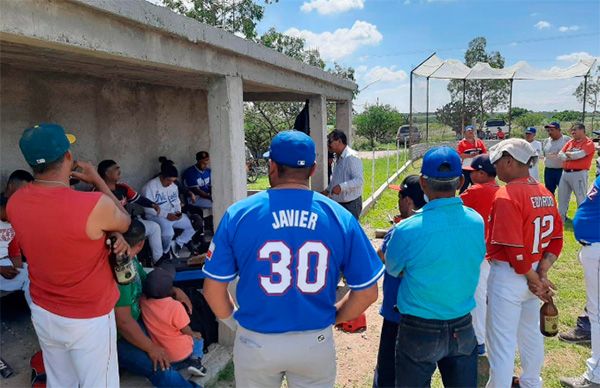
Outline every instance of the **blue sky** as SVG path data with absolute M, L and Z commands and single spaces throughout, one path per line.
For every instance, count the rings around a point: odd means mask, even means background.
M 523 60 L 537 68 L 568 67 L 581 57 L 600 57 L 600 1 L 526 1 L 450 0 L 280 0 L 275 4 L 267 5 L 264 20 L 258 25 L 261 33 L 273 26 L 280 31 L 305 38 L 309 48 L 317 48 L 329 64 L 334 61 L 356 69 L 359 89 L 373 83 L 362 91 L 355 102 L 357 110 L 377 101 L 394 105 L 402 111 L 407 111 L 409 98 L 408 75 L 411 69 L 434 51 L 443 59 L 463 59 L 468 42 L 476 36 L 485 36 L 488 41 L 488 50 L 498 50 L 505 57 L 507 66 Z M 572 94 L 581 79 L 552 81 L 514 81 L 514 105 L 537 110 L 582 109 Z M 445 81 L 431 81 L 430 97 L 432 109 L 449 101 Z M 425 94 L 421 83 L 417 82 L 414 105 L 418 111 L 425 107 Z

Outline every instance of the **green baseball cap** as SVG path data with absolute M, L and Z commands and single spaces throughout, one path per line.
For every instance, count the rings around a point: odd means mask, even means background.
M 19 142 L 20 149 L 25 159 L 30 166 L 34 166 L 46 163 L 50 163 L 58 159 L 70 148 L 70 144 L 75 143 L 76 139 L 74 135 L 65 133 L 64 128 L 57 124 L 47 123 L 41 123 L 25 130 Z

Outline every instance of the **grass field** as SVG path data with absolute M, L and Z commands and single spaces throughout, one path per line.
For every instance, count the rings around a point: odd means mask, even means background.
M 567 330 L 574 325 L 577 317 L 583 310 L 585 303 L 585 291 L 582 268 L 577 258 L 580 246 L 574 238 L 572 221 L 568 220 L 565 225 L 564 234 L 564 247 L 559 259 L 550 272 L 550 278 L 557 287 L 557 294 L 555 302 L 559 310 L 561 331 Z M 542 374 L 545 387 L 560 387 L 559 378 L 565 376 L 578 376 L 585 370 L 585 361 L 590 355 L 590 347 L 567 344 L 555 338 L 545 338 L 545 362 Z M 393 215 L 397 213 L 397 191 L 387 190 L 374 208 L 361 218 L 361 224 L 368 228 L 389 228 L 388 214 Z M 408 174 L 418 174 L 420 169 L 420 161 L 418 161 L 400 177 L 399 182 Z M 480 382 L 484 383 L 487 379 L 487 366 L 484 360 L 480 365 Z M 573 218 L 576 208 L 574 196 L 572 197 L 568 214 L 569 219 Z M 595 178 L 595 168 L 591 169 L 589 179 L 590 184 Z M 439 377 L 434 380 L 433 387 L 442 387 Z M 543 176 L 543 170 L 540 166 L 540 176 Z

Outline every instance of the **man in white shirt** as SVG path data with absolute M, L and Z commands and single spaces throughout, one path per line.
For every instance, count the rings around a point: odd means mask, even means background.
M 560 124 L 559 122 L 554 121 L 545 126 L 549 136 L 543 143 L 543 153 L 545 166 L 544 171 L 544 183 L 546 188 L 554 195 L 559 184 L 563 170 L 563 161 L 557 156 L 567 142 L 572 139 L 568 136 L 562 134 Z
M 537 129 L 534 127 L 528 127 L 525 131 L 525 138 L 527 142 L 529 142 L 533 149 L 535 150 L 538 157 L 535 163 L 529 169 L 530 176 L 536 179 L 536 181 L 540 181 L 539 174 L 539 170 L 538 161 L 542 155 L 543 151 L 542 150 L 542 143 L 534 139 L 536 135 Z
M 323 194 L 328 196 L 348 210 L 358 219 L 362 210 L 363 172 L 362 161 L 357 157 L 357 152 L 348 146 L 346 134 L 339 130 L 335 130 L 328 135 L 328 147 L 330 152 L 334 152 L 337 156 L 329 184 Z

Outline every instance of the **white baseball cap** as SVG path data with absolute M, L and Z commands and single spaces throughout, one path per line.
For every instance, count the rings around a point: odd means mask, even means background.
M 503 152 L 507 152 L 509 154 L 516 160 L 525 164 L 534 164 L 538 156 L 536 152 L 530 144 L 530 143 L 523 139 L 517 138 L 509 138 L 511 139 L 504 140 L 490 148 L 489 153 L 490 162 L 493 164 L 497 162 L 502 156 Z

